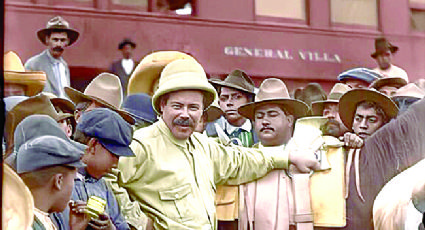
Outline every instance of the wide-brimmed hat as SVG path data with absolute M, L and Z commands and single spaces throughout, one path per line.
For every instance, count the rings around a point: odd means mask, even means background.
M 415 84 L 414 83 L 410 83 L 398 89 L 392 96 L 392 98 L 404 97 L 408 97 L 421 99 L 425 97 L 425 91 L 424 91 Z
M 324 100 L 312 102 L 312 115 L 315 116 L 322 116 L 324 108 L 324 105 L 327 104 L 334 103 L 332 104 L 338 103 L 342 95 L 351 89 L 350 87 L 344 84 L 340 83 L 336 83 L 331 90 L 326 100 Z
M 374 81 L 369 87 L 369 88 L 373 88 L 377 90 L 378 90 L 384 86 L 393 86 L 397 88 L 403 87 L 403 86 L 407 85 L 407 81 L 403 78 L 399 77 L 384 77 L 386 78 L 381 78 Z
M 59 121 L 70 115 L 71 114 L 63 114 L 61 115 L 57 113 L 48 96 L 44 95 L 38 95 L 29 98 L 19 103 L 15 106 L 7 113 L 5 123 L 5 132 L 7 136 L 6 141 L 7 145 L 8 155 L 11 149 L 13 149 L 14 137 L 14 133 L 17 126 L 23 119 L 31 115 L 36 114 L 42 114 L 47 115 L 53 118 L 54 120 Z
M 128 95 L 124 101 L 121 108 L 128 112 L 137 120 L 145 121 L 150 123 L 154 123 L 157 119 L 156 113 L 153 109 L 152 104 L 152 100 L 150 96 L 144 93 L 138 93 L 140 94 L 136 94 Z
M 4 82 L 11 84 L 17 84 L 24 85 L 25 87 L 26 96 L 33 96 L 37 94 L 42 91 L 46 82 L 46 76 L 45 72 L 39 71 L 26 71 L 22 62 L 18 55 L 14 51 L 9 51 L 4 54 Z
M 392 53 L 396 53 L 397 52 L 399 48 L 398 47 L 391 44 L 386 38 L 382 37 L 375 39 L 375 52 L 371 54 L 372 59 L 373 58 L 376 58 L 378 55 L 386 52 L 389 51 Z
M 213 103 L 203 112 L 206 114 L 207 118 L 206 122 L 212 122 L 216 120 L 221 117 L 224 113 L 221 109 L 218 103 L 218 100 L 214 100 Z
M 29 189 L 18 175 L 7 165 L 3 163 L 3 191 L 2 214 L 2 230 L 17 230 L 30 229 L 33 222 L 34 214 L 33 215 L 34 206 L 34 202 L 33 197 Z
M 260 86 L 257 94 L 256 94 L 254 102 L 248 103 L 239 107 L 238 109 L 238 113 L 245 117 L 249 118 L 250 120 L 254 120 L 255 108 L 261 105 L 268 104 L 280 104 L 284 106 L 295 118 L 298 118 L 307 115 L 309 109 L 308 105 L 303 102 L 302 101 L 290 98 L 289 93 L 285 84 L 282 80 L 274 78 L 269 78 L 264 80 Z
M 223 81 L 219 80 L 211 80 L 210 83 L 216 86 L 223 87 L 227 87 L 239 90 L 248 93 L 252 95 L 255 95 L 255 91 L 254 93 L 255 87 L 254 83 L 252 80 L 244 71 L 237 69 L 238 70 L 233 70 Z
M 96 77 L 92 80 L 83 93 L 70 87 L 65 87 L 65 91 L 68 96 L 76 105 L 81 102 L 90 101 L 94 101 L 100 104 L 105 107 L 113 110 L 119 113 L 125 120 L 131 124 L 134 124 L 134 120 L 129 113 L 123 110 L 119 109 L 121 107 L 123 96 L 122 88 L 120 80 L 116 75 L 109 73 L 101 73 Z
M 162 71 L 166 65 L 170 63 L 175 60 L 181 59 L 185 59 L 196 60 L 191 56 L 182 52 L 174 51 L 158 51 L 150 54 L 144 57 L 135 69 L 129 79 L 127 90 L 127 94 L 145 93 L 152 96 L 156 90 L 156 87 Z
M 389 119 L 395 118 L 398 113 L 398 108 L 394 101 L 387 96 L 373 89 L 354 89 L 349 91 L 342 96 L 339 101 L 339 114 L 342 121 L 347 128 L 352 129 L 353 120 L 357 107 L 358 103 L 366 101 L 374 102 L 381 107 Z
M 366 82 L 369 84 L 378 79 L 382 78 L 383 76 L 377 72 L 374 71 L 366 68 L 354 68 L 349 70 L 345 71 L 338 75 L 337 80 L 343 82 L 350 79 L 358 80 Z
M 68 34 L 69 42 L 68 46 L 73 44 L 78 38 L 79 36 L 79 32 L 75 30 L 70 28 L 69 23 L 66 21 L 60 16 L 56 16 L 48 21 L 46 27 L 47 28 L 42 29 L 37 32 L 37 35 L 39 39 L 43 44 L 47 45 L 46 42 L 46 37 L 49 33 L 54 32 L 65 32 Z
M 180 59 L 174 61 L 170 63 L 165 67 L 161 73 L 161 76 L 159 80 L 159 86 L 152 98 L 152 104 L 155 111 L 159 114 L 161 114 L 160 109 L 160 102 L 159 98 L 164 95 L 168 93 L 177 91 L 182 90 L 201 90 L 204 94 L 204 106 L 206 107 L 210 106 L 213 101 L 217 98 L 217 93 L 212 85 L 208 82 L 206 74 L 203 68 L 196 60 L 192 59 Z
M 118 48 L 119 50 L 123 49 L 125 45 L 129 44 L 134 50 L 136 47 L 136 43 L 134 42 L 129 38 L 125 38 L 119 43 Z

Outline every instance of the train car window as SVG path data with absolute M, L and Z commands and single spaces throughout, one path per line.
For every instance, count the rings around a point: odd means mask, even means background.
M 306 20 L 306 5 L 305 0 L 287 0 L 283 1 L 279 0 L 255 0 L 255 12 L 257 16 L 277 17 L 295 19 Z
M 349 24 L 369 26 L 378 27 L 378 17 L 377 0 L 353 0 L 347 1 L 335 0 L 331 0 L 331 19 L 332 23 L 341 24 Z

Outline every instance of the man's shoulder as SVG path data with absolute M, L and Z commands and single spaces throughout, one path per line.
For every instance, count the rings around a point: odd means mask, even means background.
M 25 66 L 29 65 L 30 64 L 35 64 L 40 63 L 46 60 L 47 60 L 48 56 L 47 57 L 46 51 L 44 51 L 42 52 L 37 54 L 31 57 L 26 61 Z

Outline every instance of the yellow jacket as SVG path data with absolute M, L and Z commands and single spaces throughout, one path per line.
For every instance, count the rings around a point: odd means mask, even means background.
M 134 157 L 120 158 L 118 167 L 117 178 L 111 182 L 115 191 L 123 213 L 126 219 L 136 218 L 137 212 L 133 210 L 140 207 L 153 221 L 154 229 L 216 229 L 216 211 L 214 203 L 216 184 L 241 184 L 261 177 L 274 168 L 288 168 L 288 153 L 269 153 L 265 154 L 258 150 L 240 147 L 226 147 L 211 140 L 204 135 L 195 133 L 187 140 L 176 140 L 164 122 L 160 120 L 151 126 L 136 131 L 131 147 L 136 156 Z

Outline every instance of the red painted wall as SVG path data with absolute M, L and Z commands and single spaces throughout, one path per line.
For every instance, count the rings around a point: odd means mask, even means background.
M 129 37 L 137 41 L 136 58 L 141 58 L 152 51 L 161 50 L 179 50 L 188 52 L 195 56 L 210 75 L 218 75 L 222 76 L 236 68 L 243 69 L 257 81 L 257 87 L 264 77 L 277 77 L 285 79 L 290 89 L 303 85 L 310 81 L 321 82 L 326 90 L 330 89 L 339 73 L 347 69 L 361 66 L 373 68 L 376 64 L 369 54 L 373 52 L 374 38 L 383 34 L 376 30 L 333 27 L 329 21 L 329 0 L 320 0 L 323 4 L 314 4 L 309 15 L 310 25 L 300 24 L 284 24 L 253 21 L 253 1 L 231 0 L 232 8 L 223 0 L 214 1 L 198 1 L 198 17 L 165 15 L 158 13 L 98 10 L 91 8 L 69 8 L 10 1 L 6 3 L 5 28 L 5 50 L 15 50 L 23 61 L 42 51 L 44 47 L 36 37 L 36 31 L 44 27 L 47 20 L 56 15 L 61 15 L 76 29 L 81 33 L 80 39 L 65 51 L 64 57 L 71 67 L 73 84 L 80 88 L 99 72 L 107 68 L 112 61 L 120 57 L 116 46 L 122 38 Z M 404 68 L 408 73 L 411 81 L 425 76 L 425 33 L 407 31 L 406 16 L 400 16 L 403 20 L 398 21 L 390 18 L 388 14 L 397 8 L 385 5 L 381 7 L 382 14 L 381 18 L 387 20 L 391 25 L 383 21 L 380 26 L 392 43 L 401 48 L 394 58 L 394 63 Z M 332 58 L 335 54 L 340 58 L 340 62 L 323 61 L 325 54 Z M 280 59 L 278 52 L 285 57 Z M 242 47 L 250 49 L 244 51 Z

